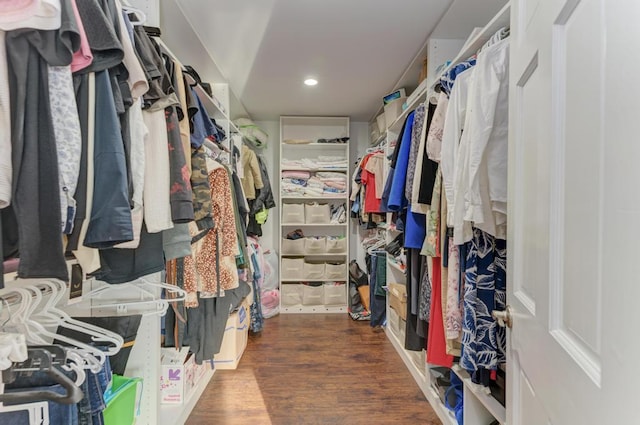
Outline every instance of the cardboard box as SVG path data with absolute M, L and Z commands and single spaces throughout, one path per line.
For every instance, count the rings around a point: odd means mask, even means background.
M 199 383 L 206 373 L 208 369 L 209 370 L 213 369 L 213 364 L 211 360 L 205 361 L 199 366 L 195 361 L 195 355 L 190 355 L 184 365 L 185 369 L 185 399 L 189 398 L 192 392 Z
M 237 311 L 231 314 L 227 321 L 226 327 L 220 352 L 214 356 L 213 362 L 216 369 L 226 370 L 227 369 L 236 369 L 246 347 L 248 339 L 248 332 L 250 321 L 250 303 L 247 297 Z
M 406 286 L 403 284 L 393 283 L 389 283 L 388 286 L 389 301 L 390 307 L 394 309 L 397 313 L 401 319 L 406 321 L 407 303 Z
M 172 348 L 161 348 L 161 371 L 160 382 L 161 404 L 180 404 L 187 400 L 192 391 L 198 384 L 208 369 L 212 368 L 211 362 L 204 362 L 200 365 L 195 363 L 195 356 L 189 353 L 189 347 L 185 347 L 180 350 Z

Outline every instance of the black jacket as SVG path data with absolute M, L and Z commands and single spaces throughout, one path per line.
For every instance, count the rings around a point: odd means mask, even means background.
M 261 155 L 256 155 L 258 159 L 261 175 L 264 186 L 256 195 L 256 198 L 251 209 L 251 215 L 255 214 L 260 211 L 263 207 L 267 209 L 273 209 L 276 205 L 274 198 L 268 173 L 266 167 L 266 165 Z

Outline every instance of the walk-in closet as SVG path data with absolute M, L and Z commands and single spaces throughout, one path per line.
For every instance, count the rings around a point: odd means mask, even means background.
M 633 302 L 640 297 L 634 269 L 640 218 L 640 145 L 639 94 L 640 2 L 594 0 L 247 0 L 4 0 L 0 10 L 0 425 L 245 425 L 365 424 L 370 425 L 571 425 L 640 424 L 635 387 L 640 378 L 634 359 L 640 344 L 630 333 L 640 325 Z

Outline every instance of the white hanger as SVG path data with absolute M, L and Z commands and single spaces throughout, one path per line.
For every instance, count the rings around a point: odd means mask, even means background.
M 105 354 L 110 356 L 118 353 L 124 343 L 124 339 L 119 335 L 109 330 L 78 320 L 72 318 L 65 312 L 56 307 L 66 294 L 66 284 L 60 281 L 51 279 L 38 282 L 37 286 L 43 286 L 51 289 L 53 293 L 41 311 L 36 314 L 42 324 L 57 325 L 84 333 L 90 336 L 93 341 L 109 342 L 111 344 L 105 352 Z
M 91 291 L 83 298 L 96 300 L 103 299 L 106 295 L 115 293 L 115 299 L 111 299 L 104 303 L 92 303 L 91 308 L 108 308 L 115 307 L 119 313 L 124 313 L 128 311 L 128 307 L 139 307 L 149 305 L 155 305 L 157 309 L 143 312 L 142 316 L 153 315 L 157 315 L 164 316 L 169 306 L 169 302 L 181 301 L 186 299 L 187 292 L 176 286 L 167 284 L 163 282 L 151 282 L 144 279 L 139 280 L 127 283 L 113 285 L 107 284 Z M 166 289 L 166 291 L 176 295 L 176 297 L 169 299 L 158 298 L 150 289 L 158 289 Z M 132 295 L 138 295 L 140 300 L 123 299 L 122 294 L 129 290 L 135 291 Z
M 367 251 L 370 255 L 374 255 L 376 253 L 373 251 L 379 251 L 380 248 L 385 247 L 383 246 L 387 243 L 386 242 L 385 240 L 380 240 L 367 249 Z
M 39 306 L 42 301 L 42 293 L 40 289 L 34 286 L 26 286 L 23 288 L 13 288 L 26 293 L 24 299 L 29 300 L 29 296 L 33 295 L 24 323 L 29 327 L 35 328 L 36 334 L 35 338 L 39 340 L 38 343 L 45 344 L 49 344 L 54 340 L 58 340 L 66 343 L 75 348 L 67 348 L 77 352 L 83 359 L 85 363 L 85 367 L 90 369 L 92 372 L 97 373 L 102 369 L 102 366 L 106 360 L 106 354 L 100 349 L 67 336 L 57 334 L 48 330 L 40 323 L 31 317 L 35 309 Z M 42 338 L 47 336 L 50 340 Z M 56 293 L 51 296 L 56 296 Z
M 147 16 L 141 9 L 137 8 L 131 6 L 127 0 L 123 0 L 121 7 L 125 12 L 134 14 L 138 20 L 136 21 L 131 20 L 131 24 L 135 26 L 139 26 L 144 24 L 147 20 Z

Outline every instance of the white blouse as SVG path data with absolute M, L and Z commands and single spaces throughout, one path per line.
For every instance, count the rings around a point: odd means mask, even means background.
M 443 179 L 443 184 L 448 207 L 447 222 L 448 226 L 453 227 L 453 213 L 455 205 L 455 193 L 457 188 L 455 182 L 456 170 L 458 159 L 458 153 L 467 115 L 468 94 L 472 75 L 475 67 L 471 67 L 459 74 L 456 78 L 447 107 L 442 138 L 441 157 L 441 167 Z
M 476 93 L 470 98 L 473 102 L 469 106 L 469 135 L 472 141 L 469 147 L 469 171 L 468 205 L 464 220 L 473 221 L 476 227 L 501 239 L 506 239 L 508 136 L 508 88 L 509 40 L 506 39 L 484 49 L 478 55 L 474 76 Z

